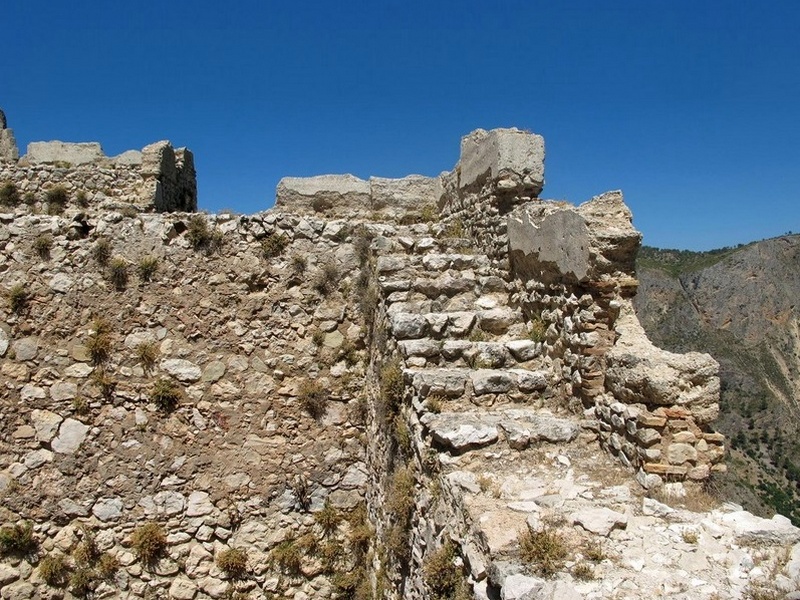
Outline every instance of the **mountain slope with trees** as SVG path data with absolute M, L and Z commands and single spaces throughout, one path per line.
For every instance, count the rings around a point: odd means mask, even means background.
M 787 516 L 800 525 L 800 440 L 797 436 L 800 412 L 800 322 L 797 302 L 800 297 L 800 235 L 787 235 L 737 247 L 698 252 L 642 247 L 636 264 L 641 286 L 635 303 L 638 315 L 648 334 L 656 344 L 675 352 L 698 351 L 709 352 L 721 365 L 721 413 L 716 427 L 729 438 L 728 473 L 714 481 L 721 491 L 754 512 L 768 514 L 774 511 Z

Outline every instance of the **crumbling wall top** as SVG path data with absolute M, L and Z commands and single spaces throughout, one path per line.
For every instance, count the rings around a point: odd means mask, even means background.
M 542 190 L 544 183 L 544 140 L 542 136 L 513 128 L 501 128 L 488 131 L 479 128 L 461 139 L 461 151 L 457 169 L 459 173 L 459 187 L 463 189 L 482 184 L 488 178 L 495 180 L 501 179 L 504 175 L 515 175 L 523 179 L 526 186 L 533 189 L 533 195 L 537 196 Z

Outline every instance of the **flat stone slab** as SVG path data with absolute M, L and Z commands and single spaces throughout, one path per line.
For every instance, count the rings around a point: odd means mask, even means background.
M 71 166 L 90 163 L 103 159 L 105 155 L 99 143 L 94 142 L 86 143 L 67 143 L 59 141 L 50 141 L 48 142 L 32 142 L 28 145 L 26 157 L 30 163 L 67 163 Z
M 483 414 L 469 413 L 427 413 L 421 418 L 422 423 L 428 427 L 435 441 L 458 452 L 464 451 L 492 444 L 498 440 L 498 432 L 495 421 Z
M 713 519 L 718 522 L 733 529 L 737 542 L 765 542 L 785 545 L 797 543 L 800 539 L 800 529 L 792 525 L 789 519 L 781 515 L 776 514 L 770 520 L 756 516 L 746 511 L 742 510 L 723 514 Z
M 579 525 L 590 532 L 599 535 L 606 536 L 615 528 L 626 528 L 628 520 L 626 515 L 604 507 L 599 507 L 580 510 L 572 514 L 573 523 Z

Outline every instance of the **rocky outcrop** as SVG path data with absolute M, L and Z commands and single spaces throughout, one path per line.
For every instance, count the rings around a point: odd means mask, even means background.
M 757 514 L 767 515 L 777 511 L 800 524 L 800 494 L 795 484 L 798 449 L 794 442 L 798 412 L 796 398 L 800 397 L 800 339 L 797 326 L 800 316 L 795 299 L 800 292 L 800 282 L 794 274 L 800 257 L 800 235 L 787 235 L 737 247 L 698 252 L 642 248 L 637 271 L 642 285 L 633 303 L 643 327 L 656 344 L 673 352 L 708 352 L 720 363 L 721 413 L 715 425 L 731 441 L 727 475 L 714 481 L 729 497 Z

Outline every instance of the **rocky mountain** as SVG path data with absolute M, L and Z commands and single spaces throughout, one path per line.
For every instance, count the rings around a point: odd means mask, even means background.
M 800 441 L 797 437 L 800 394 L 800 340 L 798 299 L 800 295 L 800 235 L 787 235 L 750 244 L 706 252 L 676 251 L 642 247 L 636 264 L 641 287 L 635 301 L 636 311 L 650 338 L 658 345 L 677 352 L 696 350 L 710 353 L 720 363 L 721 395 L 718 428 L 731 440 L 727 474 L 716 478 L 716 484 L 728 495 L 752 510 L 761 513 L 776 511 L 800 523 Z

